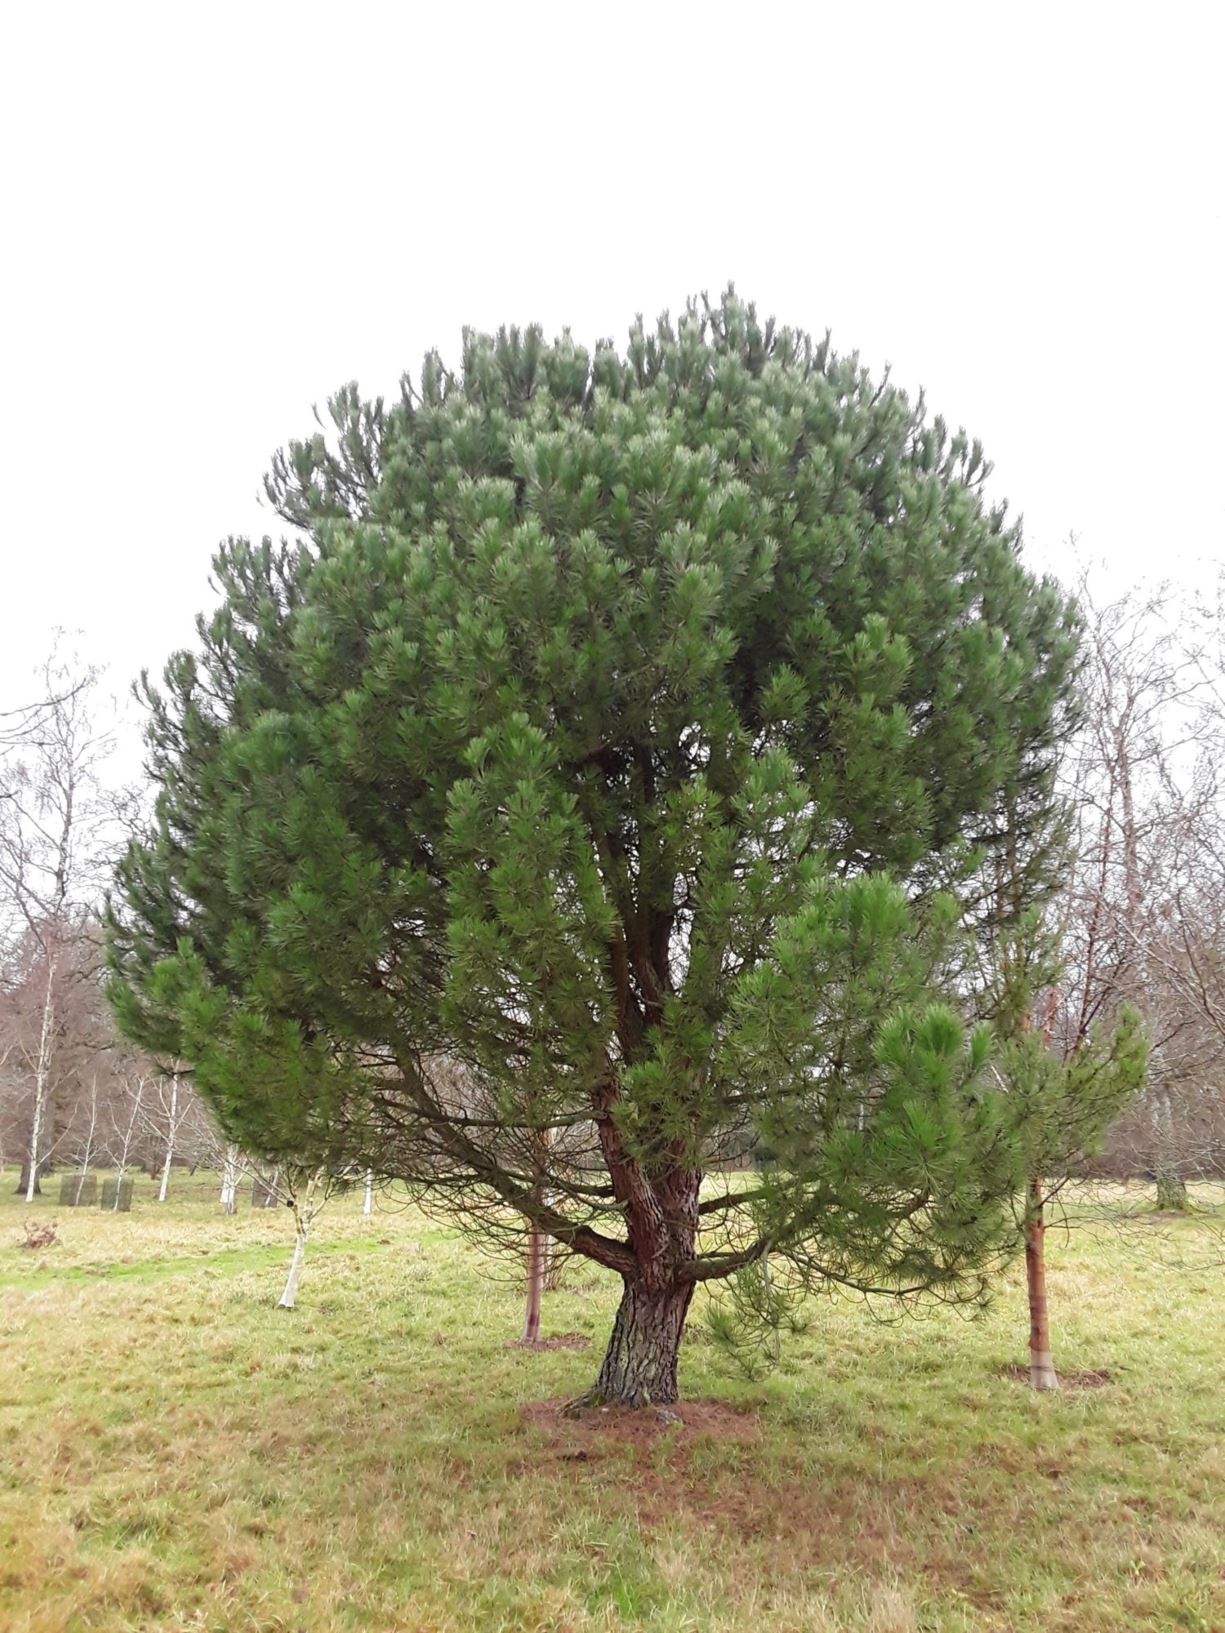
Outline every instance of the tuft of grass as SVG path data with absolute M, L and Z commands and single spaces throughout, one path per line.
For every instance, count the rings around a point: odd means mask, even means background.
M 589 1335 L 591 1351 L 507 1349 L 522 1323 L 518 1289 L 466 1244 L 391 1197 L 367 1220 L 355 1194 L 324 1214 L 294 1313 L 275 1308 L 292 1244 L 285 1210 L 218 1213 L 212 1175 L 158 1207 L 144 1184 L 129 1216 L 35 1205 L 59 1226 L 60 1242 L 34 1255 L 19 1248 L 24 1206 L 0 1202 L 0 1620 L 9 1633 L 158 1629 L 379 1630 L 716 1633 L 767 1626 L 778 1633 L 927 1633 L 943 1629 L 1093 1633 L 1225 1627 L 1225 1456 L 1220 1425 L 1225 1329 L 1219 1225 L 1207 1212 L 1157 1224 L 1125 1206 L 1050 1240 L 1050 1291 L 1059 1366 L 1098 1385 L 1035 1396 L 1007 1373 L 1025 1358 L 1026 1320 L 1019 1272 L 979 1320 L 938 1309 L 922 1320 L 887 1324 L 854 1299 L 815 1299 L 770 1378 L 749 1383 L 703 1334 L 700 1290 L 681 1362 L 686 1397 L 718 1397 L 739 1429 L 725 1433 L 713 1411 L 680 1428 L 641 1433 L 551 1422 L 534 1405 L 580 1392 L 598 1364 L 617 1289 L 600 1279 L 546 1297 L 546 1332 Z

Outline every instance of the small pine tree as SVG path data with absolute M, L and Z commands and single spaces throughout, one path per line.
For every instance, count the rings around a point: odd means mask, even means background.
M 1050 994 L 1042 1028 L 1025 1030 L 1003 1044 L 998 1067 L 1007 1089 L 1008 1123 L 1024 1154 L 1025 1183 L 1020 1223 L 1024 1239 L 1030 1319 L 1029 1379 L 1034 1390 L 1058 1389 L 1058 1378 L 1052 1358 L 1045 1267 L 1046 1212 L 1052 1200 L 1083 1159 L 1099 1149 L 1108 1127 L 1141 1088 L 1147 1065 L 1147 1039 L 1137 1011 L 1125 1007 L 1110 1034 L 1089 1033 L 1064 1059 L 1051 1047 L 1056 1001 Z
M 1018 1194 L 1017 1221 L 1024 1247 L 1030 1324 L 1029 1380 L 1036 1391 L 1060 1387 L 1052 1357 L 1046 1280 L 1045 1237 L 1048 1207 L 1087 1156 L 1099 1149 L 1108 1128 L 1142 1087 L 1147 1067 L 1147 1038 L 1137 1011 L 1122 1006 L 1112 1028 L 1059 1025 L 1061 966 L 1061 919 L 1051 907 L 1066 871 L 1070 831 L 1067 810 L 1057 802 L 1035 797 L 1020 779 L 1005 789 L 1000 809 L 1005 838 L 994 863 L 987 908 L 978 921 L 983 960 L 979 1004 L 992 1020 L 997 1039 L 994 1072 L 1005 1090 L 1008 1134 L 1020 1152 L 1023 1185 Z

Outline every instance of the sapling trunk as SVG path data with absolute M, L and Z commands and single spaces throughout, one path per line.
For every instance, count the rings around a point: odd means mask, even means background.
M 279 1302 L 279 1308 L 294 1309 L 297 1290 L 304 1261 L 309 1227 L 297 1222 L 295 1237 L 295 1243 L 285 1287 Z
M 121 1135 L 121 1142 L 116 1169 L 116 1189 L 112 1211 L 119 1211 L 121 1200 L 123 1183 L 129 1166 L 129 1159 L 138 1122 L 145 1083 L 143 1077 L 136 1080 L 136 1089 L 130 1105 L 128 1122 Z
M 95 1073 L 91 1078 L 90 1101 L 90 1115 L 81 1164 L 81 1171 L 78 1178 L 75 1194 L 74 1205 L 79 1207 L 92 1158 L 97 1119 L 97 1078 Z
M 172 1080 L 171 1097 L 167 1141 L 157 1200 L 161 1203 L 166 1201 L 176 1138 L 178 1095 L 178 1080 L 176 1076 Z
M 1029 1378 L 1032 1389 L 1045 1391 L 1059 1389 L 1059 1382 L 1051 1355 L 1049 1320 L 1046 1290 L 1044 1244 L 1045 1233 L 1044 1198 L 1040 1181 L 1031 1179 L 1029 1190 L 1029 1205 L 1025 1229 L 1025 1253 L 1030 1319 L 1030 1355 Z
M 528 1241 L 528 1262 L 525 1322 L 522 1341 L 524 1345 L 535 1345 L 539 1340 L 547 1238 L 543 1232 L 531 1230 Z
M 542 1295 L 544 1289 L 548 1260 L 549 1237 L 533 1225 L 529 1233 L 525 1320 L 522 1341 L 523 1345 L 534 1345 L 539 1341 Z M 543 1184 L 543 1175 L 551 1142 L 550 1134 L 545 1130 L 537 1133 L 535 1139 L 538 1175 L 532 1194 L 535 1200 L 548 1202 L 548 1193 Z
M 295 1243 L 285 1287 L 278 1304 L 280 1308 L 294 1309 L 298 1286 L 305 1259 L 307 1243 L 314 1217 L 318 1209 L 315 1198 L 322 1175 L 322 1170 L 312 1174 L 300 1203 L 295 1193 L 290 1194 L 295 1227 Z

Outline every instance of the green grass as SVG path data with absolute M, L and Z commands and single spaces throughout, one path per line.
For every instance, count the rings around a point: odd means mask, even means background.
M 10 1633 L 87 1629 L 332 1630 L 669 1630 L 755 1629 L 906 1633 L 929 1629 L 1166 1630 L 1225 1629 L 1225 1308 L 1219 1219 L 1127 1221 L 1050 1235 L 1051 1295 L 1060 1367 L 1111 1374 L 1105 1385 L 1036 1397 L 1004 1374 L 1025 1352 L 1024 1290 L 1014 1275 L 981 1321 L 947 1312 L 886 1326 L 854 1301 L 818 1301 L 770 1379 L 747 1383 L 709 1340 L 697 1306 L 681 1359 L 686 1397 L 717 1397 L 739 1412 L 642 1432 L 542 1421 L 521 1409 L 589 1384 L 613 1309 L 614 1286 L 578 1265 L 546 1303 L 546 1330 L 590 1335 L 589 1352 L 508 1350 L 521 1321 L 519 1292 L 503 1271 L 411 1209 L 386 1205 L 366 1221 L 357 1195 L 336 1200 L 321 1219 L 294 1313 L 276 1309 L 290 1244 L 285 1210 L 219 1214 L 213 1177 L 177 1178 L 171 1203 L 159 1208 L 143 1181 L 130 1216 L 56 1209 L 51 1192 L 30 1210 L 10 1196 L 12 1175 L 0 1176 L 0 1626 Z M 35 1253 L 17 1246 L 27 1214 L 58 1222 L 60 1243 Z

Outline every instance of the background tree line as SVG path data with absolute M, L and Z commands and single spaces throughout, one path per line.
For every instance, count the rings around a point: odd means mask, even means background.
M 1149 1026 L 1152 1047 L 1146 1088 L 1110 1127 L 1101 1151 L 1079 1165 L 1084 1174 L 1151 1181 L 1161 1207 L 1184 1207 L 1188 1179 L 1225 1177 L 1225 793 L 1225 648 L 1219 604 L 1183 600 L 1167 590 L 1101 601 L 1087 572 L 1074 586 L 1085 619 L 1084 720 L 1064 760 L 1064 786 L 1074 816 L 1070 868 L 1055 910 L 1064 937 L 1065 973 L 1050 1022 L 1053 1047 L 1069 1056 L 1094 1023 L 1110 1020 L 1125 1002 L 1134 1003 Z M 135 1165 L 159 1175 L 167 1164 L 226 1166 L 227 1151 L 187 1073 L 168 1078 L 159 1064 L 119 1039 L 104 999 L 99 909 L 106 880 L 126 833 L 133 799 L 106 779 L 113 738 L 102 675 L 56 651 L 48 657 L 34 701 L 3 716 L 0 750 L 0 1159 L 24 1194 L 43 1177 L 54 1169 Z
M 100 906 L 116 853 L 129 827 L 134 797 L 107 778 L 115 738 L 114 711 L 97 670 L 62 652 L 58 644 L 41 669 L 31 701 L 5 714 L 0 732 L 0 1165 L 18 1172 L 17 1189 L 29 1199 L 41 1192 L 43 1179 L 54 1171 L 142 1168 L 159 1179 L 159 1194 L 165 1196 L 175 1164 L 218 1164 L 217 1136 L 190 1079 L 120 1040 L 104 999 Z

